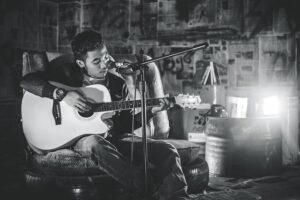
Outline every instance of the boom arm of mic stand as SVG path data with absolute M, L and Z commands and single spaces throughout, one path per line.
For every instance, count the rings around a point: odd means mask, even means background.
M 162 56 L 145 61 L 139 62 L 141 63 L 134 63 L 127 65 L 132 68 L 133 71 L 140 70 L 140 69 L 143 65 L 144 68 L 146 65 L 147 64 L 163 59 L 175 56 L 189 52 L 194 51 L 195 51 L 206 48 L 209 46 L 207 42 L 203 43 L 196 45 L 191 48 L 178 52 L 177 52 L 167 55 Z

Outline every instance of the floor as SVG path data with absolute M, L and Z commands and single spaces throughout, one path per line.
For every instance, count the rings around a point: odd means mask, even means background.
M 239 179 L 219 177 L 211 177 L 209 183 L 208 188 L 208 192 L 206 194 L 196 195 L 195 196 L 194 200 L 234 200 L 242 199 L 249 200 L 251 199 L 256 200 L 262 199 L 267 200 L 293 200 L 300 199 L 300 164 L 289 166 L 290 167 L 285 167 L 282 173 L 277 175 L 261 177 L 252 179 Z

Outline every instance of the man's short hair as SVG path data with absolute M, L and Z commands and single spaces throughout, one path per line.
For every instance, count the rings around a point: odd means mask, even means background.
M 87 55 L 86 55 L 88 51 L 92 51 L 96 49 L 101 48 L 104 46 L 101 34 L 93 30 L 87 30 L 77 34 L 74 38 L 71 43 L 72 49 L 74 56 L 75 60 L 81 60 L 85 61 Z

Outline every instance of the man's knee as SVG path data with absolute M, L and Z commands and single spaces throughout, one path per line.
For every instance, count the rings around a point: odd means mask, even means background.
M 89 135 L 91 136 L 86 136 L 86 137 L 79 140 L 77 146 L 78 147 L 79 147 L 81 151 L 88 152 L 92 152 L 94 148 L 101 148 L 102 144 L 103 144 L 105 139 L 100 136 L 96 135 Z
M 179 157 L 178 151 L 177 150 L 173 144 L 172 146 L 172 144 L 165 141 L 161 141 L 159 144 L 159 149 L 161 152 L 162 153 L 166 153 L 170 156 Z

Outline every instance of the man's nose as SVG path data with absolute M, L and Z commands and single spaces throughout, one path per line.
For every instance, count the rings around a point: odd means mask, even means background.
M 105 53 L 104 59 L 104 63 L 108 63 L 106 62 L 108 61 L 110 57 L 108 53 L 106 55 Z
M 108 68 L 107 64 L 103 62 L 104 63 L 100 63 L 100 67 L 101 69 L 105 69 Z
M 103 60 L 103 61 L 99 63 L 99 67 L 102 69 L 108 69 L 109 68 L 107 64 L 108 62 Z

